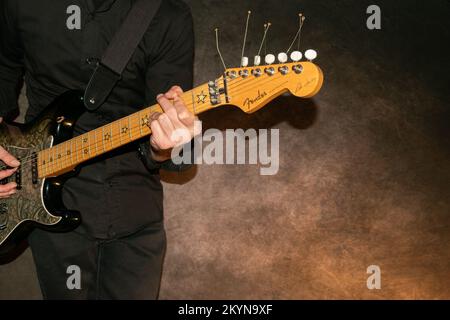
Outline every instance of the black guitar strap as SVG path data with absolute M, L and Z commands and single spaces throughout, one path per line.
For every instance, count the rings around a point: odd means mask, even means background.
M 117 83 L 121 79 L 122 74 L 143 37 L 150 24 L 157 12 L 161 4 L 162 0 L 136 0 L 121 27 L 112 40 L 105 52 L 101 61 L 97 66 L 87 86 L 84 96 L 84 104 L 88 110 L 93 111 L 99 108 L 105 101 Z

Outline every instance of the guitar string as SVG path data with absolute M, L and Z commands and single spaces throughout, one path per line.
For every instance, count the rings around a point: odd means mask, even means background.
M 21 159 L 22 162 L 20 167 L 26 167 L 26 164 L 28 164 L 35 160 L 37 158 L 37 154 L 32 156 L 26 157 Z M 103 144 L 103 139 L 101 142 L 97 141 L 93 143 L 95 144 L 89 143 L 88 147 L 95 147 L 96 150 L 100 142 L 101 143 Z M 206 108 L 200 108 L 200 109 L 197 114 L 210 109 L 207 105 Z M 44 150 L 41 151 L 43 151 L 47 150 L 47 152 L 51 150 L 52 149 L 56 150 L 57 145 L 56 145 Z M 68 157 L 68 155 L 63 155 L 62 157 L 57 160 L 60 160 L 62 164 L 64 159 Z M 112 144 L 119 139 L 121 139 L 121 137 L 117 138 L 117 134 L 115 139 L 114 137 L 111 141 Z M 132 130 L 136 129 L 140 131 L 140 125 L 139 125 L 135 127 L 131 127 L 130 130 Z M 85 146 L 79 149 L 75 150 L 76 153 L 83 150 L 83 149 L 87 147 Z M 0 167 L 1 171 L 9 167 L 4 166 Z M 31 160 L 24 162 L 22 161 L 28 158 L 32 158 Z M 192 106 L 195 104 L 193 103 L 189 103 L 186 105 Z M 100 129 L 101 128 L 96 128 L 98 129 L 91 130 L 94 131 Z M 151 132 L 149 132 L 146 136 L 151 134 Z M 269 78 L 267 79 L 271 80 L 274 78 Z M 247 91 L 250 89 L 246 89 L 243 91 Z M 157 105 L 150 107 L 149 108 L 155 107 Z M 123 120 L 121 119 L 120 119 L 116 121 Z M 84 134 L 87 134 L 92 131 L 88 131 L 90 132 Z M 145 136 L 145 135 L 141 135 L 142 137 Z M 110 150 L 115 149 L 114 147 Z M 109 124 L 108 126 L 109 126 L 113 124 Z M 77 138 L 78 138 L 82 136 L 78 136 Z M 71 159 L 69 160 L 73 162 Z M 261 80 L 264 79 L 263 77 Z M 58 145 L 62 145 L 62 142 L 61 144 Z
M 36 155 L 29 156 L 18 160 L 22 162 L 21 163 L 20 167 L 25 167 L 25 164 L 29 164 L 37 158 L 38 154 L 34 154 Z M 229 89 L 237 88 L 239 83 L 246 80 L 250 80 L 252 78 L 245 78 L 233 79 L 229 78 L 229 80 L 239 80 L 229 85 Z M 242 90 L 237 90 L 234 94 L 238 94 L 239 92 L 248 91 L 252 88 L 257 86 L 254 82 L 250 82 L 250 87 L 245 89 L 239 88 Z M 256 78 L 257 82 L 261 82 L 261 80 L 268 80 L 267 82 L 274 80 L 282 74 L 278 73 L 275 77 L 257 79 Z M 198 112 L 195 114 L 199 114 L 203 112 L 212 109 L 208 106 L 207 106 L 202 108 L 202 107 L 198 108 Z M 38 152 L 47 151 L 55 148 L 59 145 L 64 144 L 62 143 L 40 151 Z M 93 146 L 90 142 L 89 147 L 94 146 L 93 147 L 97 148 L 99 143 L 103 143 L 103 141 L 100 142 L 96 141 Z M 186 103 L 187 107 L 191 107 L 195 105 L 195 103 Z M 140 125 L 130 128 L 130 130 L 138 129 L 136 130 L 140 129 Z M 9 168 L 6 166 L 0 166 L 0 170 L 4 170 Z M 81 151 L 86 147 L 82 147 L 74 151 L 75 152 Z M 59 159 L 62 163 L 62 158 L 67 157 L 66 154 Z M 101 127 L 96 129 L 95 129 L 84 134 L 103 128 Z M 115 141 L 122 138 L 116 136 Z M 224 81 L 223 78 L 219 78 L 218 81 Z M 153 108 L 158 105 L 154 105 L 147 108 Z M 111 142 L 113 145 L 114 141 L 114 137 Z M 32 159 L 24 162 L 22 161 L 28 159 Z M 115 121 L 120 121 L 124 119 L 120 119 Z M 81 137 L 81 135 L 76 137 L 77 138 Z M 258 83 L 258 87 L 260 84 L 262 83 Z M 151 134 L 151 131 L 149 134 L 145 134 L 147 135 Z M 110 124 L 106 126 L 113 125 Z M 190 91 L 194 91 L 194 89 Z M 138 113 L 143 111 L 139 111 Z M 129 117 L 133 115 L 127 116 Z
M 23 162 L 25 160 L 32 158 L 36 158 L 36 155 L 31 155 L 23 158 L 17 158 L 19 159 L 17 160 L 21 162 L 21 166 L 22 166 L 27 162 Z M 0 170 L 4 170 L 9 168 L 8 166 L 4 166 L 0 165 Z M 194 106 L 195 103 L 186 103 L 187 106 Z M 218 78 L 220 79 L 216 79 L 216 81 L 223 81 L 222 78 Z M 194 93 L 195 87 L 194 89 L 190 90 L 193 95 L 193 91 Z M 194 113 L 196 114 L 200 113 L 204 110 L 200 110 L 198 113 Z M 151 108 L 156 106 L 157 105 L 148 107 L 147 108 Z M 145 107 L 143 110 L 137 112 L 141 112 L 146 109 Z M 126 117 L 128 117 L 132 116 L 134 113 L 130 115 Z M 95 130 L 101 128 L 101 127 L 97 128 L 92 130 Z M 81 149 L 79 150 L 75 150 L 75 152 L 78 151 L 82 150 Z M 230 78 L 229 78 L 229 80 L 234 80 Z M 53 146 L 51 147 L 57 147 L 55 146 L 57 145 Z M 188 93 L 190 92 L 186 92 L 186 94 Z M 122 119 L 117 120 L 118 121 Z
M 36 159 L 37 155 L 36 153 L 36 155 L 23 158 L 22 161 L 28 158 L 32 158 L 31 160 L 24 162 L 22 162 L 20 167 L 26 167 L 25 165 L 30 163 Z M 93 143 L 95 144 L 90 143 L 87 147 L 94 147 L 97 149 L 99 143 L 103 143 L 103 139 L 101 142 L 97 141 Z M 208 110 L 211 108 L 207 105 L 206 108 L 198 108 L 200 109 L 197 114 L 201 113 L 206 110 Z M 46 151 L 47 149 L 47 152 L 52 149 L 56 150 L 57 145 L 56 145 L 49 148 L 41 151 Z M 140 131 L 140 125 L 136 126 L 129 129 L 132 130 L 136 129 Z M 111 142 L 113 145 L 114 141 L 116 141 L 121 138 L 116 136 L 115 140 L 114 137 Z M 64 155 L 59 159 L 63 164 L 63 158 L 67 158 L 68 156 Z M 81 148 L 74 151 L 76 153 L 83 150 L 86 146 L 85 147 L 81 147 Z M 192 106 L 195 104 L 193 103 L 187 103 L 188 106 Z M 1 168 L 0 166 L 1 170 L 9 168 L 5 166 Z M 266 78 L 266 79 L 270 80 L 274 79 L 273 77 L 271 78 Z M 149 107 L 149 108 L 156 107 L 156 106 L 157 105 Z M 263 80 L 265 78 L 261 78 L 259 81 Z M 91 130 L 94 131 L 99 129 L 101 128 L 96 128 L 98 129 Z M 149 132 L 146 136 L 151 134 L 151 132 Z M 247 91 L 250 89 L 246 89 L 243 91 Z M 144 138 L 145 135 L 140 135 Z M 123 120 L 124 119 L 120 119 L 116 121 Z M 75 138 L 78 138 L 82 136 L 79 136 Z M 110 150 L 115 149 L 114 147 Z M 104 151 L 106 152 L 110 151 L 109 149 L 108 151 Z M 110 123 L 108 126 L 111 125 Z M 72 160 L 69 161 L 73 162 Z M 237 86 L 232 86 L 235 87 Z M 59 144 L 60 145 L 63 143 Z
M 237 87 L 241 82 L 250 80 L 253 78 L 244 78 L 240 77 L 239 79 L 234 78 L 234 79 L 228 76 L 229 77 L 222 77 L 215 80 L 218 82 L 225 82 L 225 79 L 235 82 L 229 84 L 229 89 L 233 89 Z M 239 88 L 243 90 L 238 90 L 233 93 L 238 94 L 243 91 L 247 91 L 251 89 L 249 88 L 247 89 Z M 193 103 L 186 103 L 186 105 L 190 107 L 194 107 L 195 106 L 195 102 Z M 17 160 L 22 161 L 26 159 L 31 158 L 34 156 L 30 156 Z M 202 112 L 206 109 L 200 109 L 198 113 L 196 111 L 195 114 L 203 113 Z M 3 170 L 9 167 L 5 166 L 0 166 L 0 170 Z M 195 88 L 185 93 L 186 94 L 190 93 L 189 92 L 193 93 L 195 89 Z M 268 77 L 270 78 L 265 78 L 270 81 L 274 79 L 273 77 Z M 253 86 L 252 82 L 250 82 L 251 87 Z M 151 108 L 155 106 L 151 106 L 147 108 Z M 263 81 L 264 78 L 259 79 Z M 209 109 L 208 106 L 207 109 Z M 118 121 L 121 119 L 117 120 Z M 78 151 L 80 150 L 75 150 Z

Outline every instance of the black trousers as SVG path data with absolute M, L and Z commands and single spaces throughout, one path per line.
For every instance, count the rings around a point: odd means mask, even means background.
M 98 239 L 74 231 L 67 233 L 52 233 L 40 230 L 36 230 L 30 235 L 28 240 L 32 250 L 41 289 L 44 299 L 157 299 L 159 290 L 162 268 L 166 245 L 166 237 L 163 223 L 156 223 L 136 232 L 120 238 Z M 74 277 L 79 272 L 81 288 L 74 288 Z

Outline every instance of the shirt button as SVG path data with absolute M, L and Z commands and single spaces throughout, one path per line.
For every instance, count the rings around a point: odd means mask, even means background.
M 111 239 L 112 238 L 116 237 L 116 235 L 117 235 L 115 231 L 111 230 L 113 229 L 113 226 L 111 225 L 109 226 L 108 235 Z
M 88 57 L 90 58 L 86 58 L 86 63 L 90 65 L 96 65 L 97 67 L 98 63 L 99 65 L 100 59 L 92 57 Z

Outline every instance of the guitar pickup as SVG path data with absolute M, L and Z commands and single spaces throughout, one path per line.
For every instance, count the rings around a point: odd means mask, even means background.
M 22 176 L 21 167 L 19 167 L 15 173 L 15 181 L 17 185 L 16 189 L 19 190 L 23 189 L 22 188 Z

